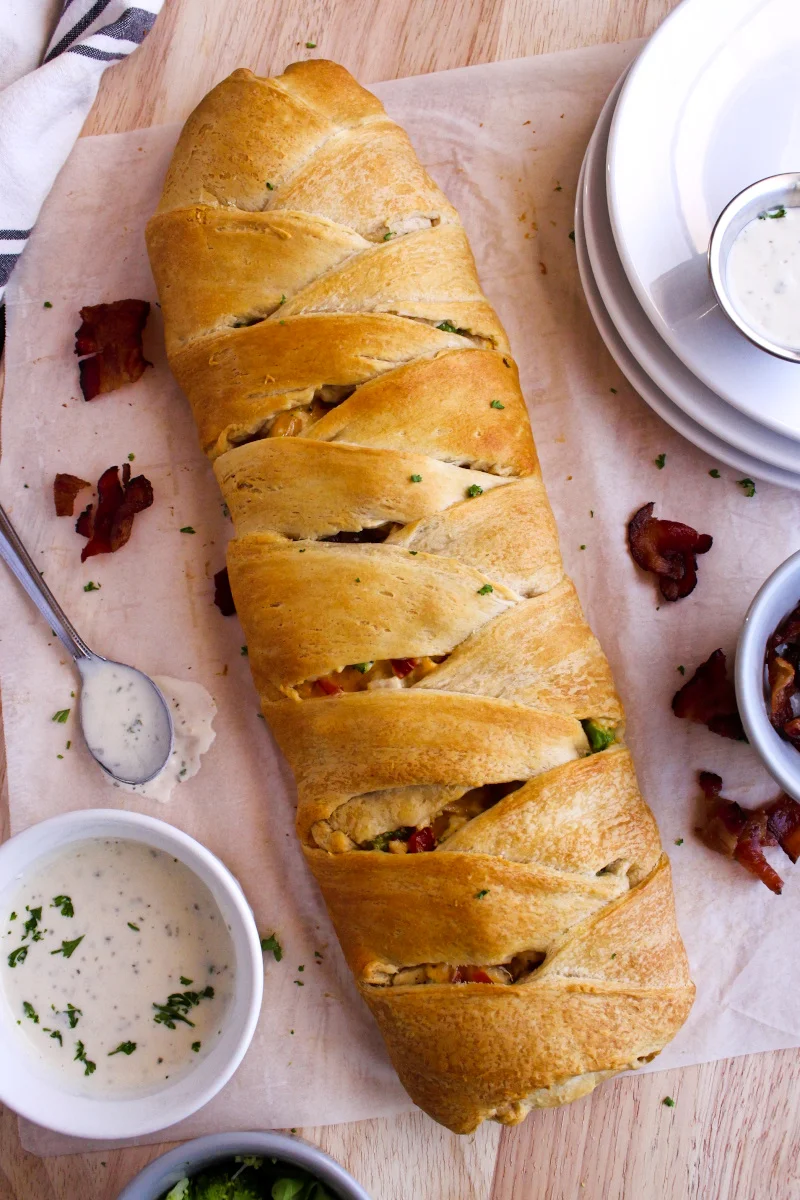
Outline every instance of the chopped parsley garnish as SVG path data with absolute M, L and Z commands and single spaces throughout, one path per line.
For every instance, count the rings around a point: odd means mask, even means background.
M 506 406 L 498 400 L 491 400 L 490 407 L 498 410 L 503 410 Z
M 481 889 L 476 893 L 474 898 L 477 900 L 481 900 L 488 894 L 490 889 Z
M 614 387 L 610 387 L 609 390 L 611 394 L 618 394 L 618 390 Z
M 130 929 L 134 931 L 139 932 L 141 927 L 132 922 L 128 921 L 127 924 Z
M 71 918 L 74 917 L 74 908 L 70 897 L 65 895 L 55 896 L 50 907 L 59 908 L 63 917 Z
M 684 839 L 681 837 L 674 840 L 674 844 L 677 846 L 684 844 Z
M 297 986 L 304 986 L 304 982 L 297 979 L 293 981 Z
M 48 301 L 44 301 L 43 306 L 45 308 L 51 308 L 53 307 L 52 302 Z
M 67 722 L 71 710 L 67 708 L 55 712 L 51 718 L 52 721 L 58 723 L 63 724 Z
M 568 235 L 570 240 L 574 243 L 575 241 L 575 232 L 573 229 Z
M 188 525 L 180 528 L 180 532 L 186 534 L 194 534 L 197 532 L 192 526 Z
M 131 462 L 135 460 L 135 454 L 131 452 L 127 455 L 127 459 Z
M 202 1043 L 200 1041 L 196 1041 L 191 1044 L 191 1048 L 193 1052 L 197 1053 L 200 1051 Z
M 786 214 L 786 209 L 784 205 L 779 205 L 758 214 L 758 220 L 785 218 Z
M 477 590 L 477 595 L 485 595 L 493 592 L 493 586 L 487 583 Z
M 83 588 L 84 592 L 92 592 L 100 590 L 101 586 L 100 584 L 90 580 Z
M 240 651 L 240 655 L 245 657 L 249 657 L 249 650 L 247 644 L 241 646 Z
M 658 469 L 663 469 L 665 465 L 666 461 L 666 453 L 660 453 L 654 460 L 655 464 Z
M 685 675 L 685 666 L 683 665 L 679 665 L 676 669 L 681 675 Z
M 36 935 L 37 928 L 42 915 L 42 907 L 38 906 L 33 909 L 26 906 L 26 910 L 30 915 L 24 926 L 23 941 L 26 936 L 32 936 L 32 940 L 36 941 L 41 940 L 42 934 Z
M 511 368 L 511 364 L 508 360 L 507 358 L 503 357 L 502 361 L 503 361 L 504 366 L 509 369 Z
M 721 478 L 720 471 L 715 468 L 708 471 L 709 476 L 715 479 Z
M 25 1016 L 32 1020 L 35 1024 L 39 1024 L 39 1017 L 31 1003 L 27 1001 L 23 1001 L 23 1005 L 22 1005 Z
M 280 298 L 279 305 L 282 305 L 286 303 L 287 298 L 285 294 L 282 294 Z
M 108 1053 L 108 1056 L 111 1056 L 122 1053 L 129 1057 L 137 1048 L 137 1043 L 130 1041 L 126 1041 L 119 1044 L 115 1049 Z
M 316 48 L 317 44 L 316 42 L 310 41 L 306 41 L 305 45 L 307 49 L 311 49 Z
M 443 331 L 457 334 L 459 331 L 450 321 L 446 320 L 437 325 L 436 328 Z
M 181 985 L 185 987 L 190 986 L 193 982 L 193 980 L 184 976 L 180 976 L 180 981 Z
M 662 1104 L 667 1107 L 672 1108 L 676 1106 L 676 1101 L 672 1097 L 668 1096 L 662 1100 Z
M 586 544 L 581 544 L 578 548 L 582 551 L 586 549 Z
M 50 1039 L 58 1040 L 59 1044 L 63 1047 L 63 1038 L 61 1032 L 58 1030 L 54 1030 L 47 1027 L 42 1027 L 44 1032 L 48 1032 Z
M 27 945 L 23 945 L 11 952 L 8 956 L 8 964 L 10 968 L 14 968 L 18 965 L 24 962 L 27 956 L 29 947 Z
M 10 915 L 8 919 L 12 921 L 17 919 L 17 914 L 14 910 Z
M 283 954 L 283 950 L 275 934 L 273 933 L 269 935 L 261 937 L 260 942 L 262 952 L 272 951 L 274 957 L 277 962 L 281 961 Z
M 67 959 L 71 957 L 77 947 L 86 935 L 82 935 L 73 941 L 63 940 L 61 945 L 58 949 L 51 951 L 51 955 L 56 955 L 60 953 Z
M 383 236 L 383 241 L 387 241 L 394 237 L 395 235 L 394 231 L 387 231 Z
M 96 1069 L 96 1064 L 87 1058 L 85 1048 L 82 1041 L 76 1042 L 76 1052 L 74 1057 L 74 1061 L 79 1061 L 83 1063 L 85 1068 L 84 1072 L 86 1076 L 91 1075 Z
M 194 1024 L 186 1015 L 191 1009 L 199 1005 L 202 1000 L 206 998 L 210 999 L 214 998 L 214 990 L 212 986 L 208 986 L 200 992 L 187 991 L 170 994 L 164 1004 L 153 1003 L 152 1007 L 157 1011 L 152 1020 L 174 1030 L 178 1021 L 194 1028 Z
M 467 489 L 467 496 L 471 498 L 479 496 L 483 493 L 483 489 L 480 485 L 474 484 Z
M 81 1010 L 73 1005 L 72 1003 L 68 1003 L 66 1013 L 70 1029 L 74 1029 L 77 1025 L 80 1017 L 83 1015 Z
M 265 185 L 268 191 L 269 190 L 270 191 L 275 190 L 274 185 L 270 183 L 272 182 L 266 181 Z
M 413 474 L 409 477 L 411 482 L 416 483 L 422 482 L 422 476 L 418 474 Z
M 736 481 L 737 483 L 743 489 L 745 496 L 749 498 L 754 496 L 756 492 L 754 481 L 746 477 Z
M 368 662 L 366 662 L 355 664 L 353 664 L 353 668 L 363 674 L 367 673 L 371 669 L 374 664 L 373 660 Z

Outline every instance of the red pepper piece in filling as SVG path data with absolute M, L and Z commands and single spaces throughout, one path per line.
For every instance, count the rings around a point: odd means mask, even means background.
M 486 971 L 479 967 L 468 965 L 460 965 L 456 967 L 454 975 L 451 982 L 458 983 L 476 983 L 491 984 L 494 982 L 487 973 Z
M 408 853 L 415 853 L 431 851 L 435 849 L 437 842 L 432 827 L 429 826 L 413 832 L 408 839 Z
M 419 662 L 418 658 L 404 658 L 402 659 L 391 659 L 392 670 L 395 676 L 400 679 L 404 678 L 416 668 Z
M 338 695 L 343 693 L 343 689 L 327 677 L 321 677 L 315 681 L 317 685 L 325 695 L 331 696 Z

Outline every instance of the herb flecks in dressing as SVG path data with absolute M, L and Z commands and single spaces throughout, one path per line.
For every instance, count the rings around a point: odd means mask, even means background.
M 732 302 L 742 318 L 753 330 L 774 343 L 791 348 L 800 348 L 800 208 L 778 207 L 766 211 L 746 225 L 737 236 L 728 254 L 726 269 L 726 281 Z
M 82 725 L 86 741 L 92 753 L 113 776 L 129 781 L 145 780 L 156 773 L 167 758 L 170 736 L 169 724 L 160 696 L 146 676 L 131 667 L 105 660 L 85 659 L 78 664 L 82 679 L 80 707 Z
M 176 787 L 196 775 L 200 768 L 202 757 L 212 745 L 216 735 L 211 726 L 217 711 L 215 702 L 207 690 L 199 684 L 166 676 L 153 676 L 154 680 L 167 701 L 172 715 L 174 735 L 173 750 L 165 769 L 148 783 L 132 786 L 113 784 L 118 787 L 160 802 L 169 802 Z
M 39 1062 L 57 1073 L 65 1086 L 93 1094 L 120 1095 L 154 1088 L 185 1073 L 216 1044 L 233 989 L 234 953 L 228 928 L 208 888 L 185 866 L 170 855 L 140 843 L 124 840 L 93 839 L 73 844 L 36 865 L 10 900 L 9 909 L 28 914 L 47 913 L 45 928 L 39 916 L 34 932 L 43 934 L 39 941 L 25 940 L 26 954 L 9 963 L 19 942 L 19 932 L 4 929 L 0 938 L 0 1014 L 13 1023 Z M 71 904 L 51 907 L 55 893 Z

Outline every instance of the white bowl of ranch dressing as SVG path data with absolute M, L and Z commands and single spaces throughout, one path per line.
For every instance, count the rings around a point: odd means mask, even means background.
M 775 356 L 800 364 L 800 172 L 768 177 L 749 186 L 732 199 L 719 216 L 711 235 L 708 254 L 709 270 L 714 291 L 721 307 L 730 320 L 751 342 Z
M 70 813 L 40 823 L 0 845 L 0 1101 L 36 1123 L 71 1136 L 117 1139 L 143 1135 L 165 1128 L 200 1108 L 224 1086 L 243 1058 L 255 1030 L 262 1001 L 263 961 L 255 919 L 239 884 L 223 864 L 197 841 L 166 823 L 135 813 L 97 809 Z

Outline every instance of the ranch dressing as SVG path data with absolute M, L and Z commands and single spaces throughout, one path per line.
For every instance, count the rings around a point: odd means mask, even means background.
M 233 987 L 235 956 L 229 930 L 209 890 L 184 864 L 162 851 L 134 841 L 96 838 L 74 843 L 38 864 L 4 903 L 0 919 L 0 1005 L 6 1018 L 16 1022 L 39 1066 L 58 1073 L 62 1084 L 85 1094 L 115 1096 L 157 1088 L 164 1081 L 180 1077 L 209 1052 L 221 1032 Z
M 82 682 L 80 706 L 81 723 L 87 744 L 91 752 L 110 773 L 120 779 L 134 782 L 150 778 L 163 766 L 168 757 L 171 738 L 170 724 L 162 699 L 147 676 L 132 667 L 99 658 L 89 658 L 78 661 Z
M 779 206 L 768 210 L 745 226 L 734 240 L 727 257 L 726 280 L 731 301 L 744 321 L 756 332 L 773 342 L 791 348 L 800 348 L 800 208 Z
M 217 712 L 216 704 L 207 690 L 199 684 L 166 676 L 154 676 L 153 679 L 166 700 L 171 712 L 174 734 L 172 753 L 164 769 L 149 782 L 137 785 L 125 785 L 109 780 L 113 785 L 155 801 L 169 802 L 176 787 L 196 775 L 200 768 L 202 755 L 208 751 L 217 736 L 211 725 Z

